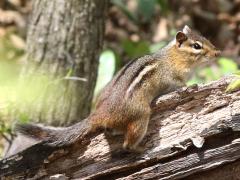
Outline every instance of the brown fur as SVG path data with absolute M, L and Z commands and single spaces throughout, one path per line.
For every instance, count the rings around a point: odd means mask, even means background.
M 186 33 L 180 32 L 181 34 L 168 45 L 154 54 L 145 56 L 137 59 L 127 64 L 113 79 L 103 90 L 98 100 L 95 111 L 82 123 L 79 123 L 64 129 L 51 131 L 51 129 L 45 128 L 38 128 L 35 134 L 30 129 L 35 127 L 27 128 L 22 127 L 22 133 L 33 137 L 51 142 L 53 144 L 68 145 L 82 139 L 85 135 L 98 129 L 105 129 L 119 132 L 125 135 L 125 139 L 123 144 L 123 148 L 132 150 L 136 150 L 139 144 L 145 135 L 150 117 L 151 112 L 150 103 L 157 95 L 161 95 L 167 93 L 185 85 L 187 79 L 191 70 L 202 61 L 202 58 L 211 58 L 216 56 L 218 52 L 212 44 L 200 35 L 193 32 L 188 28 Z M 203 48 L 201 51 L 197 51 L 192 48 L 192 44 L 196 41 L 203 43 Z

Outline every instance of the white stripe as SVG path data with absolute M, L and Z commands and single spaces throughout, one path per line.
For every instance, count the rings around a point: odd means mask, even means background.
M 156 64 L 152 64 L 154 65 L 149 65 L 145 67 L 135 79 L 131 84 L 127 90 L 127 96 L 129 96 L 129 95 L 136 85 L 140 82 L 143 77 L 143 76 L 156 67 Z

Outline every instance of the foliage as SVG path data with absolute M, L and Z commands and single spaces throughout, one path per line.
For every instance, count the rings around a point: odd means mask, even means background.
M 228 58 L 222 57 L 218 59 L 217 64 L 214 64 L 210 66 L 208 66 L 204 68 L 199 68 L 190 81 L 189 79 L 188 85 L 195 84 L 204 83 L 219 79 L 222 76 L 231 74 L 237 71 L 238 69 L 237 63 Z
M 235 5 L 235 1 L 230 2 L 226 0 L 219 1 L 215 0 L 211 1 L 180 1 L 154 0 L 111 0 L 113 6 L 117 8 L 116 18 L 108 17 L 106 24 L 111 24 L 112 27 L 109 32 L 114 34 L 114 40 L 111 41 L 106 38 L 106 48 L 102 51 L 99 63 L 98 77 L 95 92 L 95 98 L 100 91 L 112 78 L 117 71 L 126 63 L 130 60 L 146 54 L 154 53 L 165 45 L 171 37 L 175 35 L 176 31 L 185 24 L 189 24 L 196 25 L 195 29 L 204 32 L 215 40 L 217 47 L 221 47 L 228 50 L 229 53 L 224 57 L 219 58 L 217 62 L 214 62 L 210 65 L 196 70 L 193 77 L 189 80 L 188 85 L 208 82 L 219 78 L 224 75 L 233 73 L 238 71 L 238 63 L 236 60 L 239 55 L 239 49 L 240 45 L 236 43 L 240 36 L 235 34 L 239 23 L 238 13 L 240 8 Z M 65 77 L 60 77 L 56 80 L 46 76 L 40 76 L 36 74 L 32 77 L 34 83 L 17 85 L 19 75 L 23 56 L 24 58 L 24 47 L 25 43 L 24 38 L 26 30 L 27 15 L 30 11 L 31 1 L 27 0 L 21 0 L 10 1 L 3 1 L 6 3 L 0 3 L 1 12 L 0 27 L 0 135 L 9 133 L 14 123 L 8 119 L 14 106 L 20 106 L 22 103 L 30 107 L 32 102 L 41 91 L 55 83 L 56 84 L 60 82 L 65 78 L 73 78 L 71 68 L 68 72 Z M 229 85 L 226 91 L 232 91 L 240 87 L 240 80 L 236 80 Z M 19 112 L 19 119 L 21 123 L 25 123 L 29 121 L 28 115 Z M 155 33 L 162 33 L 165 28 L 167 34 L 157 41 L 154 40 Z M 214 18 L 214 16 L 219 17 L 213 21 L 209 17 Z M 212 3 L 217 6 L 208 6 Z M 192 11 L 187 11 L 190 6 Z M 233 56 L 230 59 L 227 55 Z M 168 23 L 160 24 L 165 21 Z M 3 6 L 3 4 L 8 4 L 12 4 Z M 138 38 L 132 38 L 133 35 Z M 204 31 L 206 26 L 207 31 Z
M 229 84 L 226 90 L 226 92 L 232 92 L 240 89 L 240 78 L 236 80 L 235 80 Z
M 236 91 L 240 89 L 240 71 L 238 71 L 234 74 L 237 78 L 230 83 L 226 89 L 226 92 L 231 92 Z
M 13 85 L 16 84 L 16 80 L 19 75 L 20 69 L 19 62 L 20 64 L 21 59 L 24 55 L 23 42 L 20 37 L 18 37 L 14 34 L 12 30 L 6 30 L 0 38 L 0 156 L 2 151 L 1 142 L 1 137 L 6 137 L 6 135 L 11 134 L 13 123 L 9 117 L 10 113 L 13 110 L 10 108 L 12 96 L 10 95 L 12 90 L 10 90 Z
M 122 42 L 122 46 L 124 51 L 131 59 L 134 58 L 139 57 L 137 56 L 142 56 L 146 54 L 149 54 L 150 53 L 149 44 L 148 42 L 142 41 L 137 42 L 133 42 L 129 40 L 125 40 Z
M 132 21 L 136 24 L 140 24 L 149 22 L 153 17 L 155 12 L 156 7 L 159 7 L 162 13 L 165 14 L 166 14 L 169 8 L 168 7 L 168 1 L 166 0 L 139 0 L 135 1 L 136 3 L 134 10 L 129 9 L 126 4 L 124 0 L 112 0 L 111 2 L 116 6 Z
M 111 80 L 115 72 L 116 67 L 117 63 L 117 60 L 115 55 L 113 51 L 111 50 L 106 50 L 101 53 L 99 61 L 99 65 L 97 81 L 94 94 L 95 94 L 95 96 L 99 93 L 102 88 Z

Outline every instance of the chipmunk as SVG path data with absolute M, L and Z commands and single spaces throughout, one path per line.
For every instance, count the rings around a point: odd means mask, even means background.
M 107 85 L 102 91 L 101 95 L 99 96 L 95 111 L 90 114 L 86 119 L 69 127 L 59 128 L 48 127 L 34 124 L 17 125 L 17 131 L 24 135 L 43 141 L 52 146 L 67 146 L 80 141 L 87 135 L 99 129 L 108 129 L 115 133 L 122 133 L 124 136 L 123 148 L 127 150 L 138 151 L 139 144 L 146 134 L 151 113 L 151 109 L 150 105 L 153 99 L 157 96 L 162 95 L 175 90 L 183 86 L 188 79 L 191 72 L 198 65 L 219 55 L 220 51 L 215 48 L 207 39 L 192 30 L 186 25 L 182 31 L 177 32 L 175 38 L 166 46 L 153 54 L 144 56 L 132 61 L 125 65 Z

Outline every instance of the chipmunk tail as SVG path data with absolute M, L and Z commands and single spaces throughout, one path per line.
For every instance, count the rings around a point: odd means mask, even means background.
M 84 120 L 78 123 L 73 126 L 65 127 L 60 127 L 44 126 L 40 124 L 31 124 L 33 123 L 27 124 L 17 124 L 15 128 L 17 132 L 23 135 L 40 141 L 44 141 L 47 144 L 51 146 L 59 146 L 59 147 L 71 145 L 77 141 L 79 141 L 83 138 L 90 132 L 91 128 L 89 124 L 88 119 L 84 119 Z

